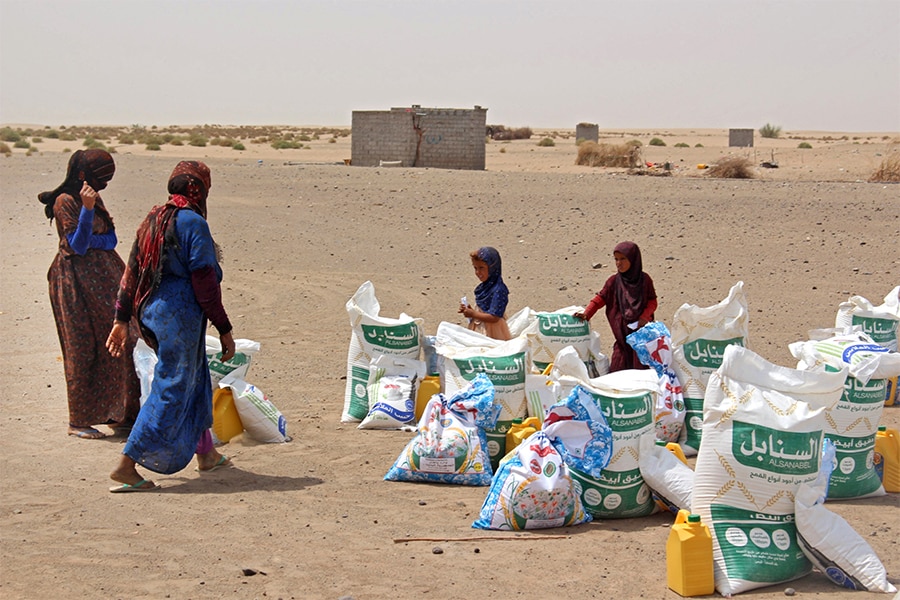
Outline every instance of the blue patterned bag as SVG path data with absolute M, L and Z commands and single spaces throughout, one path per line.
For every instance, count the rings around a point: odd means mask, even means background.
M 521 530 L 570 526 L 592 521 L 591 515 L 585 512 L 578 488 L 571 476 L 570 469 L 576 468 L 597 478 L 610 460 L 612 453 L 612 431 L 593 399 L 579 387 L 575 388 L 568 398 L 552 406 L 541 430 L 533 434 L 504 459 L 492 483 L 477 520 L 473 524 L 474 529 Z
M 384 479 L 390 481 L 426 482 L 471 485 L 490 485 L 493 473 L 489 458 L 485 430 L 495 427 L 502 407 L 494 402 L 494 386 L 485 374 L 479 373 L 468 386 L 460 390 L 448 398 L 443 394 L 435 394 L 427 404 L 418 424 L 418 432 L 401 453 Z

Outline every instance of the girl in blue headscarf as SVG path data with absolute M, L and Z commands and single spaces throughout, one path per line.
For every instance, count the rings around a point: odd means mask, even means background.
M 458 312 L 469 319 L 469 329 L 476 331 L 497 340 L 510 340 L 511 336 L 505 317 L 509 291 L 502 278 L 501 258 L 498 251 L 492 247 L 482 247 L 470 254 L 476 276 L 481 283 L 475 288 L 476 307 L 472 307 L 465 301 L 461 303 Z

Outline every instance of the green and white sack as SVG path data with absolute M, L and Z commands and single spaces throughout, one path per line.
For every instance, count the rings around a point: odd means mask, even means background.
M 832 441 L 836 449 L 836 467 L 831 475 L 828 490 L 828 498 L 856 498 L 881 495 L 885 493 L 874 467 L 874 455 L 875 437 L 884 407 L 887 379 L 900 375 L 900 355 L 877 344 L 865 333 L 859 332 L 832 336 L 825 339 L 793 343 L 789 345 L 792 355 L 798 359 L 798 368 L 808 370 L 848 370 L 842 397 L 836 406 L 826 411 L 825 437 Z
M 351 327 L 351 338 L 348 351 L 345 394 L 341 422 L 359 422 L 368 415 L 369 407 L 367 388 L 370 362 L 381 355 L 415 359 L 419 359 L 423 332 L 423 320 L 401 313 L 398 319 L 380 317 L 380 305 L 375 295 L 374 285 L 366 280 L 346 303 Z
M 222 388 L 231 388 L 233 394 L 235 406 L 246 434 L 251 438 L 259 442 L 268 443 L 281 443 L 289 440 L 286 431 L 286 419 L 278 409 L 271 402 L 262 390 L 231 373 L 222 379 L 218 385 Z
M 681 383 L 685 408 L 684 426 L 679 441 L 686 455 L 695 455 L 701 444 L 703 416 L 703 403 L 709 377 L 720 365 L 725 348 L 730 345 L 747 346 L 749 333 L 748 305 L 743 289 L 743 282 L 739 281 L 731 289 L 727 297 L 718 304 L 706 307 L 684 304 L 675 312 L 671 329 L 671 336 L 673 347 L 673 362 L 672 367 Z
M 608 359 L 602 354 L 599 334 L 591 330 L 589 321 L 578 319 L 572 316 L 575 312 L 584 311 L 583 307 L 573 306 L 550 312 L 534 312 L 534 320 L 525 331 L 528 338 L 530 353 L 535 370 L 542 372 L 553 362 L 557 353 L 564 348 L 573 347 L 580 358 L 585 364 L 591 377 L 595 377 L 608 373 Z
M 654 409 L 659 388 L 659 378 L 654 370 L 625 370 L 607 374 L 580 384 L 585 391 L 589 393 L 600 408 L 613 432 L 613 455 L 598 479 L 572 468 L 573 478 L 579 483 L 585 509 L 595 518 L 606 519 L 639 517 L 654 513 L 658 508 L 640 471 L 640 441 L 643 436 L 653 437 L 655 429 Z
M 796 579 L 810 572 L 812 566 L 798 545 L 794 515 L 796 494 L 801 484 L 814 482 L 817 476 L 826 425 L 825 410 L 837 404 L 843 392 L 847 369 L 834 373 L 797 370 L 775 365 L 741 346 L 731 345 L 725 348 L 721 366 L 710 376 L 704 401 L 703 441 L 697 457 L 691 507 L 709 527 L 713 538 L 715 588 L 724 596 Z
M 834 326 L 844 329 L 849 327 L 858 326 L 878 344 L 893 352 L 898 352 L 898 337 L 900 337 L 900 295 L 900 286 L 897 286 L 885 296 L 883 305 L 875 306 L 867 299 L 859 295 L 851 296 L 848 301 L 839 304 Z
M 484 373 L 494 386 L 494 402 L 502 406 L 495 428 L 486 431 L 490 460 L 495 470 L 505 453 L 506 434 L 515 419 L 524 419 L 527 415 L 525 385 L 526 375 L 531 371 L 527 340 L 523 335 L 508 341 L 494 340 L 450 322 L 441 322 L 437 330 L 435 348 L 438 355 L 442 357 L 442 380 L 445 394 L 449 396 L 467 387 L 478 373 Z

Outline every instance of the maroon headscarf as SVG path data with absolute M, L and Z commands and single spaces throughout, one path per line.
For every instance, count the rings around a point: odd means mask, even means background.
M 192 210 L 206 219 L 206 201 L 211 184 L 210 170 L 204 163 L 197 161 L 183 161 L 177 164 L 168 181 L 169 198 L 167 203 L 153 208 L 139 227 L 121 283 L 116 306 L 118 319 L 127 320 L 132 314 L 139 315 L 141 307 L 162 277 L 162 259 L 167 241 L 174 243 L 174 218 L 178 211 L 184 209 Z
M 630 268 L 624 273 L 617 273 L 614 287 L 619 310 L 627 324 L 638 320 L 645 305 L 643 296 L 644 286 L 644 276 L 642 268 L 642 262 L 640 249 L 634 242 L 626 241 L 616 245 L 613 251 L 623 254 L 630 262 Z
M 63 193 L 67 194 L 80 201 L 80 192 L 82 188 L 82 182 L 86 181 L 96 192 L 105 189 L 115 172 L 115 163 L 109 152 L 101 149 L 91 149 L 87 150 L 78 150 L 72 154 L 68 162 L 65 180 L 55 190 L 39 193 L 38 198 L 45 206 L 45 215 L 52 221 L 54 214 L 53 210 L 57 198 Z M 101 207 L 103 215 L 110 221 L 110 227 L 112 227 L 112 222 L 105 210 Z

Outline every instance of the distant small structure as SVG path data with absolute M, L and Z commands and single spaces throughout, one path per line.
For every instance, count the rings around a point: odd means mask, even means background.
M 434 108 L 423 108 L 419 104 L 408 107 L 394 107 L 386 111 L 352 111 L 351 166 L 391 166 L 478 170 L 485 170 L 485 138 L 487 109 L 477 105 L 472 109 Z
M 754 129 L 741 129 L 733 128 L 729 130 L 729 147 L 754 147 Z
M 597 143 L 599 140 L 599 124 L 582 122 L 577 124 L 575 138 L 577 143 L 580 141 L 591 141 Z

